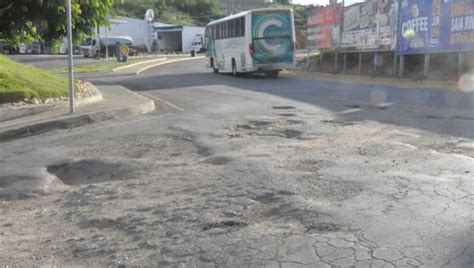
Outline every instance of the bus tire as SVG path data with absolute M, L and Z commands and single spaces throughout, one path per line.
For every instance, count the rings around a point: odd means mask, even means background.
M 236 77 L 240 74 L 237 72 L 237 69 L 235 59 L 233 59 L 232 62 L 232 74 L 235 78 Z
M 265 72 L 265 77 L 268 78 L 274 79 L 278 77 L 279 75 L 279 71 L 277 70 L 273 70 L 275 71 L 269 71 Z
M 219 69 L 216 68 L 214 63 L 214 59 L 212 58 L 211 57 L 210 65 L 213 70 L 213 71 L 215 74 L 219 73 Z

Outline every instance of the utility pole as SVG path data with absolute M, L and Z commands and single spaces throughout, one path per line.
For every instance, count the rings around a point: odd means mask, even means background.
M 73 58 L 72 27 L 72 23 L 71 4 L 71 0 L 67 0 L 67 25 L 68 47 L 68 60 L 69 88 L 69 100 L 70 112 L 72 115 L 75 111 L 74 96 L 74 84 L 73 63 Z

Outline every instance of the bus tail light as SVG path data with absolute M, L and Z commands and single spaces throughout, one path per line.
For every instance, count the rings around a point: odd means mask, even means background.
M 249 53 L 252 57 L 254 53 L 254 47 L 253 43 L 249 43 Z

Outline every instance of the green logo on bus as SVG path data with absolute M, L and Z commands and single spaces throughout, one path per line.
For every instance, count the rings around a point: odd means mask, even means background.
M 254 60 L 258 63 L 293 62 L 293 52 L 291 48 L 292 44 L 292 27 L 289 13 L 281 13 L 279 14 L 258 14 L 253 16 L 253 35 L 255 51 L 254 54 Z

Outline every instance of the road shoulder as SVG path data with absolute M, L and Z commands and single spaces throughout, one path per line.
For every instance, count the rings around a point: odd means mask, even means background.
M 0 128 L 0 143 L 53 131 L 59 129 L 68 129 L 116 118 L 149 113 L 155 111 L 155 104 L 153 100 L 133 92 L 121 86 L 99 86 L 99 89 L 103 96 L 104 100 L 77 107 L 76 114 L 68 114 L 66 109 L 58 109 L 16 119 L 3 122 Z

